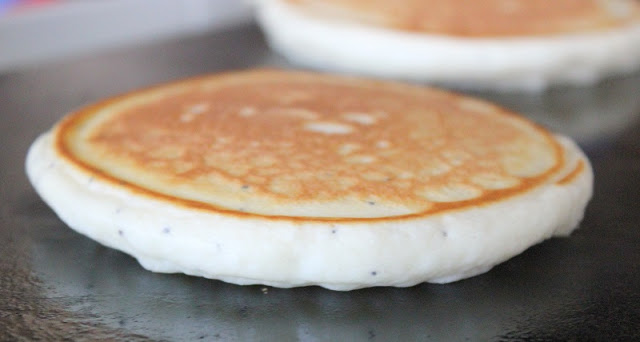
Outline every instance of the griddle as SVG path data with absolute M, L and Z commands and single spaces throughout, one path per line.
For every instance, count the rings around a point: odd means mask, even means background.
M 0 196 L 0 340 L 72 340 L 175 341 L 199 340 L 316 341 L 553 341 L 640 341 L 640 73 L 608 79 L 593 87 L 557 87 L 539 94 L 474 93 L 520 112 L 555 131 L 575 137 L 591 159 L 596 174 L 595 193 L 580 228 L 569 238 L 554 238 L 533 247 L 482 275 L 446 285 L 422 284 L 408 288 L 373 288 L 340 293 L 317 287 L 283 289 L 261 286 L 241 286 L 178 274 L 155 274 L 142 269 L 133 258 L 102 246 L 70 229 L 41 201 L 25 178 L 24 161 L 29 143 L 68 112 L 100 99 L 152 84 L 213 72 L 257 66 L 291 67 L 270 51 L 256 25 L 247 25 L 193 37 L 154 43 L 67 60 L 0 75 Z

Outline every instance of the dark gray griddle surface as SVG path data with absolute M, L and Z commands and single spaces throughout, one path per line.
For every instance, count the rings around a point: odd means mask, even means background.
M 101 246 L 66 227 L 33 191 L 24 174 L 24 159 L 29 144 L 64 114 L 92 101 L 147 85 L 203 73 L 261 65 L 285 65 L 269 52 L 257 28 L 249 25 L 224 32 L 118 51 L 0 75 L 0 206 L 0 340 L 176 340 L 350 341 L 355 340 L 386 341 L 576 340 L 640 340 L 640 74 L 616 78 L 589 89 L 558 88 L 539 95 L 479 94 L 522 112 L 557 131 L 576 137 L 591 159 L 596 173 L 595 194 L 580 228 L 569 238 L 556 238 L 533 247 L 486 274 L 447 285 L 422 284 L 411 288 L 377 288 L 346 292 L 334 292 L 316 287 L 285 289 L 257 286 L 242 287 L 183 275 L 156 274 L 143 270 L 132 257 Z

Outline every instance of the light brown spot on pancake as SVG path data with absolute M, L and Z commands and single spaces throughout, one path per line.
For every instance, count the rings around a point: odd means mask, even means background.
M 488 190 L 506 189 L 517 186 L 519 185 L 520 181 L 519 179 L 511 176 L 501 175 L 493 173 L 483 173 L 471 176 L 470 179 L 472 183 L 481 187 Z
M 389 141 L 385 140 L 379 140 L 381 141 L 377 141 L 376 144 L 377 147 L 383 149 L 389 148 L 391 145 Z
M 343 118 L 347 121 L 348 121 L 363 125 L 371 125 L 376 123 L 377 122 L 377 118 L 371 114 L 351 112 L 352 113 L 344 113 Z
M 360 145 L 358 144 L 351 143 L 347 143 L 338 147 L 338 151 L 337 149 L 338 154 L 343 155 L 348 155 L 360 149 Z
M 287 196 L 291 196 L 295 197 L 295 196 L 300 194 L 304 187 L 297 181 L 289 177 L 281 178 L 276 178 L 272 180 L 269 186 L 269 190 L 275 193 Z
M 305 129 L 312 132 L 322 133 L 327 135 L 348 134 L 353 131 L 353 127 L 349 125 L 337 122 L 323 121 L 317 121 L 315 122 L 309 122 L 304 125 Z
M 180 116 L 180 121 L 183 122 L 190 122 L 194 120 L 196 116 L 196 115 L 189 113 L 185 113 Z
M 148 154 L 151 158 L 158 159 L 163 159 L 168 160 L 181 158 L 185 153 L 184 147 L 180 146 L 175 146 L 170 145 L 166 146 L 158 146 L 154 148 L 152 146 Z
M 198 103 L 187 106 L 180 116 L 180 121 L 184 123 L 188 123 L 193 121 L 199 116 L 204 113 L 209 109 L 209 104 L 205 103 Z
M 438 176 L 447 173 L 452 170 L 452 166 L 440 160 L 434 158 L 428 162 L 424 164 L 424 168 L 419 171 L 419 175 L 423 177 L 434 176 Z
M 188 172 L 194 169 L 195 168 L 195 164 L 190 162 L 178 161 L 180 162 L 176 162 L 172 163 L 172 167 L 174 172 L 179 175 L 179 174 L 183 174 Z
M 250 175 L 246 177 L 246 179 L 247 181 L 253 184 L 264 184 L 268 179 L 267 177 L 254 175 Z
M 255 170 L 254 170 L 256 174 L 261 175 L 259 176 L 269 177 L 277 175 L 283 172 L 281 168 L 275 167 L 272 167 L 268 168 L 259 168 Z
M 459 150 L 446 150 L 441 153 L 441 154 L 447 162 L 449 164 L 455 166 L 460 166 L 466 161 L 472 158 L 471 154 L 467 152 Z
M 201 102 L 203 103 L 199 103 L 193 104 L 187 107 L 187 112 L 191 114 L 198 115 L 205 113 L 209 108 L 209 104 L 205 102 Z
M 396 177 L 400 179 L 410 179 L 414 177 L 413 173 L 406 171 L 398 171 L 400 172 L 396 173 Z
M 258 156 L 254 159 L 252 161 L 253 164 L 258 167 L 266 167 L 271 166 L 277 163 L 278 159 L 273 156 L 267 155 L 260 155 L 262 156 Z
M 503 148 L 505 152 L 500 161 L 504 171 L 506 171 L 509 175 L 519 177 L 534 177 L 548 170 L 555 162 L 554 158 L 541 150 L 537 150 L 542 146 L 538 145 L 527 145 L 531 142 L 516 141 Z M 515 153 L 516 151 L 520 151 L 520 153 Z
M 349 163 L 356 164 L 368 164 L 373 163 L 376 161 L 376 157 L 369 155 L 355 155 L 348 157 L 344 160 Z
M 541 163 L 537 163 L 533 162 L 524 156 L 510 156 L 502 158 L 503 167 L 507 173 L 513 176 L 521 177 L 525 177 L 534 176 L 544 171 L 545 167 Z
M 297 107 L 293 107 L 289 108 L 276 108 L 268 111 L 268 114 L 277 115 L 282 115 L 305 120 L 315 120 L 319 118 L 318 114 L 308 109 Z
M 353 187 L 359 183 L 359 177 L 355 177 L 343 176 L 338 178 L 336 183 L 339 190 L 347 190 Z
M 453 183 L 434 188 L 427 188 L 417 191 L 418 195 L 423 197 L 430 201 L 437 202 L 453 202 L 470 200 L 478 197 L 482 195 L 482 191 L 479 189 L 465 184 Z
M 253 107 L 248 106 L 246 107 L 241 107 L 237 114 L 243 117 L 250 117 L 256 114 L 257 114 L 257 110 Z
M 167 161 L 161 160 L 152 160 L 147 163 L 148 166 L 152 168 L 162 169 L 166 168 L 168 164 Z
M 395 187 L 400 190 L 406 190 L 411 188 L 412 184 L 411 182 L 404 180 L 393 181 L 394 188 Z
M 215 164 L 215 168 L 222 171 L 230 176 L 241 177 L 248 174 L 251 168 L 251 166 L 245 164 L 235 163 L 230 163 L 225 161 Z
M 398 208 L 413 208 L 409 215 L 423 215 L 496 201 L 527 191 L 543 183 L 564 167 L 563 148 L 550 134 L 539 127 L 496 106 L 462 100 L 463 96 L 427 88 L 295 72 L 254 71 L 226 76 L 213 76 L 132 94 L 79 112 L 63 122 L 58 131 L 58 148 L 66 158 L 106 179 L 122 180 L 140 192 L 183 204 L 220 212 L 233 212 L 242 206 L 244 215 L 260 215 L 277 218 L 285 217 L 301 205 L 308 209 L 318 206 L 321 217 L 338 220 L 357 218 L 358 212 L 348 212 L 375 197 L 376 209 L 366 211 L 378 217 L 394 216 Z M 198 117 L 197 124 L 179 124 L 182 110 L 195 103 L 209 103 L 209 108 Z M 304 105 L 283 106 L 280 95 L 292 91 L 304 95 Z M 374 125 L 345 120 L 345 113 L 368 113 L 377 119 Z M 101 108 L 131 97 L 148 98 L 147 102 L 138 100 L 107 111 Z M 252 107 L 250 116 L 238 115 Z M 465 102 L 472 106 L 458 105 Z
M 370 171 L 363 173 L 362 176 L 365 180 L 372 181 L 378 181 L 376 182 L 386 181 L 390 180 L 390 177 L 384 173 L 375 171 Z

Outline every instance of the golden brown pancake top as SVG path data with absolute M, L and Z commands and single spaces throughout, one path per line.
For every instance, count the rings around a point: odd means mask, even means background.
M 125 95 L 87 108 L 68 117 L 56 130 L 57 147 L 66 159 L 113 183 L 170 201 L 217 211 L 242 212 L 259 215 L 333 218 L 414 216 L 487 203 L 522 193 L 554 177 L 565 165 L 562 148 L 550 134 L 539 127 L 492 104 L 447 92 L 421 87 L 308 73 L 259 70 L 203 77 Z
M 470 37 L 483 37 L 534 36 L 596 31 L 609 29 L 640 22 L 640 5 L 638 1 L 630 0 L 451 0 L 401 0 L 397 1 L 379 0 L 284 0 L 315 15 L 324 16 L 405 31 L 444 35 Z

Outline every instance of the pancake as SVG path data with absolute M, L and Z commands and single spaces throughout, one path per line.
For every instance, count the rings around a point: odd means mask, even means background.
M 550 2 L 542 0 L 495 0 L 485 1 L 463 0 L 448 1 L 438 0 L 367 1 L 357 0 L 256 0 L 257 16 L 271 46 L 295 64 L 319 69 L 422 82 L 432 82 L 467 88 L 538 91 L 554 84 L 588 85 L 608 76 L 640 69 L 640 2 L 632 0 L 563 0 Z
M 147 270 L 170 273 L 179 272 L 241 284 L 262 284 L 283 287 L 317 285 L 336 290 L 348 290 L 371 286 L 409 286 L 424 282 L 445 283 L 476 275 L 554 235 L 568 235 L 579 223 L 592 191 L 591 165 L 575 143 L 491 103 L 436 89 L 397 83 L 310 73 L 269 70 L 250 70 L 194 78 L 114 97 L 71 113 L 33 143 L 27 158 L 27 174 L 37 192 L 70 227 L 105 245 L 132 255 Z

